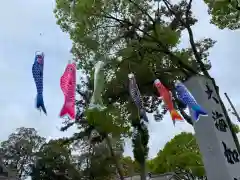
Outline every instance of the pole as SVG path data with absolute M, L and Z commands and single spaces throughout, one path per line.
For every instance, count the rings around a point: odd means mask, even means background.
M 193 126 L 195 131 L 195 135 L 201 154 L 202 154 L 204 166 L 208 180 L 233 180 L 240 177 L 240 164 L 239 159 L 233 160 L 231 162 L 230 158 L 234 158 L 232 153 L 234 153 L 239 157 L 238 148 L 239 144 L 236 135 L 233 130 L 231 122 L 225 107 L 220 97 L 219 98 L 218 88 L 211 79 L 205 77 L 197 75 L 198 76 L 193 76 L 184 82 L 185 85 L 199 104 L 208 112 L 208 116 L 203 116 L 197 121 L 193 121 Z M 189 111 L 192 117 L 195 115 L 193 111 Z M 209 93 L 207 89 L 212 91 Z
M 235 108 L 227 94 L 228 93 L 224 93 L 224 94 L 226 97 L 230 105 L 233 110 L 233 114 L 236 116 L 238 121 L 240 122 L 240 117 Z

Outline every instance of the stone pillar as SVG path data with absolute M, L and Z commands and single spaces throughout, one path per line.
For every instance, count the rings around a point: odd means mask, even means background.
M 240 158 L 230 130 L 227 124 L 226 119 L 224 114 L 212 83 L 210 79 L 208 79 L 203 76 L 194 76 L 184 83 L 185 85 L 194 97 L 199 104 L 208 112 L 208 116 L 201 116 L 197 122 L 194 122 L 194 126 L 196 139 L 200 149 L 203 159 L 205 169 L 208 180 L 240 180 Z

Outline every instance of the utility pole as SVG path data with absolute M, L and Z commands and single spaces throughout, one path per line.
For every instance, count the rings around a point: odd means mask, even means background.
M 237 117 L 237 119 L 240 123 L 240 117 L 235 108 L 227 94 L 228 93 L 224 93 L 224 94 L 226 97 L 233 111 L 232 114 Z

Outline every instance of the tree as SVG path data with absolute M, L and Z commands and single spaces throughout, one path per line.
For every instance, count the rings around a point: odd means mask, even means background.
M 49 142 L 43 145 L 37 154 L 37 158 L 35 164 L 32 165 L 31 170 L 31 176 L 32 180 L 68 180 L 70 179 L 75 180 L 80 179 L 80 174 L 73 163 L 71 154 L 71 150 L 67 146 L 62 144 L 62 140 L 60 139 L 58 140 L 52 140 Z
M 124 176 L 133 176 L 134 174 L 134 170 L 135 172 L 134 168 L 134 164 L 133 164 L 134 162 L 130 156 L 126 156 L 128 157 L 123 157 L 120 162 L 121 162 L 122 165 L 124 170 Z
M 44 142 L 45 142 L 45 138 L 42 137 L 38 135 L 37 131 L 33 128 L 27 128 L 21 127 L 16 130 L 16 132 L 15 132 L 10 135 L 9 134 L 8 140 L 1 142 L 1 148 L 0 148 L 3 161 L 6 166 L 11 169 L 16 169 L 19 177 L 21 179 L 26 179 L 26 176 L 28 176 L 30 172 L 30 165 L 34 163 L 35 158 L 35 154 L 39 149 Z
M 211 23 L 215 25 L 221 29 L 225 29 L 225 28 L 233 30 L 239 29 L 240 27 L 240 18 L 239 14 L 240 10 L 240 2 L 239 4 L 238 0 L 224 1 L 218 1 L 204 0 L 205 2 L 208 6 L 209 10 L 209 14 L 211 14 Z
M 233 124 L 233 129 L 236 134 L 240 132 L 240 128 L 237 124 Z
M 195 136 L 191 133 L 186 133 L 184 132 L 178 135 L 177 135 L 165 145 L 163 149 L 158 152 L 157 157 L 148 161 L 148 167 L 152 173 L 162 173 L 178 171 L 182 171 L 189 172 L 198 177 L 203 177 L 205 176 L 205 172 L 200 152 Z M 235 133 L 239 133 L 239 126 L 235 124 L 233 124 Z
M 120 162 L 121 162 L 121 163 L 123 166 L 124 172 L 124 176 L 133 176 L 135 172 L 134 166 L 134 162 L 130 156 L 126 156 L 128 157 L 123 157 Z
M 158 152 L 157 157 L 152 160 L 151 161 L 152 165 L 151 169 L 153 173 L 159 173 L 172 172 L 180 170 L 186 170 L 191 172 L 195 175 L 199 176 L 204 176 L 205 174 L 204 168 L 200 152 L 194 135 L 190 133 L 182 133 L 178 135 L 177 135 L 165 145 L 163 149 Z
M 84 177 L 86 177 L 86 179 L 115 179 L 117 178 L 116 171 L 116 165 L 115 158 L 121 159 L 122 152 L 116 151 L 116 148 L 114 151 L 114 158 L 112 155 L 110 151 L 109 147 L 106 142 L 106 140 L 105 140 L 100 143 L 92 145 L 91 149 L 86 153 L 82 154 L 80 157 L 82 160 L 87 158 L 88 162 L 86 166 L 82 169 Z M 111 144 L 113 147 L 115 144 L 113 141 Z
M 123 157 L 120 162 L 121 162 L 121 163 L 123 166 L 124 172 L 124 176 L 128 177 L 129 176 L 134 176 L 135 174 L 139 174 L 141 172 L 139 164 L 130 157 L 128 155 L 127 157 Z

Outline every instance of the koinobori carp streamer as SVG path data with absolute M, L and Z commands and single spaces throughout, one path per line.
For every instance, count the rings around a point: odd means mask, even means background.
M 137 107 L 139 111 L 140 117 L 141 118 L 146 122 L 148 122 L 148 120 L 145 109 L 144 110 L 143 102 L 138 86 L 136 82 L 136 81 L 135 77 L 133 73 L 129 74 L 128 73 L 129 83 L 129 92 L 132 98 L 132 99 Z
M 104 91 L 105 80 L 104 69 L 104 65 L 105 65 L 103 61 L 98 61 L 95 66 L 94 77 L 94 88 L 93 95 L 92 95 L 89 107 L 90 109 L 94 108 L 103 109 L 105 108 L 103 104 L 102 95 L 103 89 Z
M 175 121 L 178 120 L 183 120 L 183 119 L 180 115 L 174 108 L 172 98 L 172 96 L 169 90 L 161 83 L 159 79 L 156 79 L 154 82 L 154 84 L 156 87 L 159 93 L 168 109 L 171 115 L 172 120 L 174 125 L 175 125 Z
M 75 119 L 75 103 L 76 79 L 76 65 L 75 63 L 72 63 L 68 64 L 60 80 L 60 85 L 65 98 L 65 101 L 63 106 L 60 112 L 60 117 L 64 117 L 64 116 L 68 115 L 70 119 Z
M 179 81 L 176 81 L 175 84 L 175 86 L 178 98 L 186 105 L 191 109 L 193 110 L 193 117 L 195 121 L 198 121 L 200 115 L 205 116 L 207 116 L 208 115 L 206 111 L 200 106 L 192 95 L 185 86 L 184 84 Z
M 35 83 L 37 91 L 36 102 L 36 108 L 40 110 L 40 111 L 42 110 L 46 115 L 47 113 L 44 103 L 43 96 L 43 79 L 44 61 L 44 53 L 42 52 L 37 51 L 35 54 L 35 57 L 34 62 L 32 68 L 32 73 Z

